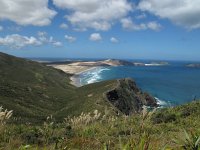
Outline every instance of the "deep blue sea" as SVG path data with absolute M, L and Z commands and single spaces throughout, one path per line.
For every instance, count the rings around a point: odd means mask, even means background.
M 123 78 L 130 77 L 134 79 L 139 87 L 144 91 L 148 92 L 159 100 L 160 104 L 166 106 L 173 106 L 178 105 L 189 102 L 195 99 L 200 99 L 200 68 L 192 68 L 186 67 L 187 62 L 170 62 L 169 61 L 170 65 L 164 66 L 130 66 L 108 67 L 102 67 L 93 69 L 89 71 L 85 72 L 80 75 L 80 81 L 83 85 L 87 84 L 101 81 L 106 80 Z
M 82 85 L 93 83 L 106 80 L 114 79 L 125 78 L 129 77 L 134 79 L 139 87 L 144 91 L 149 92 L 153 96 L 157 98 L 162 105 L 167 106 L 173 106 L 183 104 L 191 101 L 195 99 L 200 99 L 200 68 L 194 68 L 186 67 L 186 64 L 195 63 L 195 62 L 172 61 L 168 61 L 169 65 L 163 66 L 130 66 L 108 67 L 101 67 L 90 70 L 81 74 L 80 77 L 80 81 Z M 61 61 L 66 59 L 41 59 L 41 58 L 37 60 Z M 153 61 L 132 60 L 130 61 L 137 62 L 149 63 Z

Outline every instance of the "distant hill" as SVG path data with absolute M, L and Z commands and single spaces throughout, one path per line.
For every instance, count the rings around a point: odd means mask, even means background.
M 85 86 L 78 88 L 70 84 L 70 75 L 63 72 L 63 71 L 47 66 L 43 64 L 25 59 L 19 58 L 2 53 L 0 53 L 0 105 L 10 110 L 14 110 L 14 116 L 18 118 L 18 122 L 22 121 L 25 122 L 39 122 L 44 120 L 49 115 L 55 116 L 58 120 L 69 115 L 78 115 L 82 112 L 88 112 L 97 109 L 103 113 L 107 109 L 112 114 L 116 113 L 127 114 L 138 112 L 144 104 L 149 105 L 156 106 L 156 102 L 155 99 L 146 93 L 142 93 L 131 79 L 120 80 L 106 81 Z M 114 96 L 106 94 L 114 90 L 115 92 Z M 114 61 L 107 60 L 109 63 Z
M 109 59 L 103 61 L 99 61 L 100 63 L 110 66 L 131 66 L 135 65 L 131 62 L 123 60 Z
M 133 67 L 134 63 L 127 61 L 123 60 L 111 59 L 106 59 L 108 60 L 94 61 L 72 61 L 56 62 L 45 62 L 47 63 L 43 62 L 46 64 L 50 65 L 54 64 L 53 65 L 57 64 L 58 65 L 67 64 L 79 66 L 119 66 L 132 65 Z

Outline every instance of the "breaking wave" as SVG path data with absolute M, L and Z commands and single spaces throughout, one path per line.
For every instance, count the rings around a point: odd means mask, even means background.
M 101 81 L 103 80 L 102 76 L 102 72 L 110 70 L 110 69 L 103 67 L 97 67 L 93 69 L 92 69 L 81 74 L 81 78 L 80 82 L 83 84 L 89 84 Z
M 156 97 L 155 98 L 156 100 L 158 105 L 159 105 L 160 108 L 167 107 L 171 107 L 173 105 L 169 102 L 171 101 L 165 101 L 160 99 Z

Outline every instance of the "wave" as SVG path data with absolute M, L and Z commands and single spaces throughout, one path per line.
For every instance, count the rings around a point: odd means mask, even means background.
M 172 105 L 169 101 L 165 101 L 160 99 L 156 97 L 155 98 L 156 100 L 158 105 L 159 105 L 160 108 L 167 107 L 173 106 Z
M 84 84 L 89 84 L 101 81 L 102 77 L 101 78 L 101 74 L 104 70 L 105 71 L 111 70 L 110 69 L 103 67 L 97 67 L 93 69 L 85 72 L 81 75 L 81 82 Z
M 145 66 L 164 66 L 166 64 L 145 64 Z

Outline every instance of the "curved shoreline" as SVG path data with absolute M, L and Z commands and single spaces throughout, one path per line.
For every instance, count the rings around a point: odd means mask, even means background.
M 87 69 L 86 69 L 82 71 L 76 73 L 70 77 L 71 83 L 73 85 L 77 87 L 79 87 L 83 86 L 81 83 L 80 79 L 80 75 L 84 73 L 92 70 L 97 68 L 99 67 L 92 67 Z

